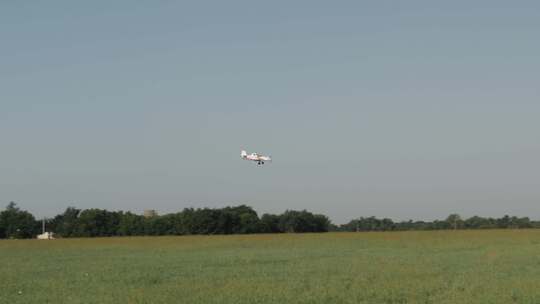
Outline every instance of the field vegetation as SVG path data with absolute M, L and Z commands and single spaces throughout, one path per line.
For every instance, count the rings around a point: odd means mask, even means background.
M 540 229 L 507 230 L 482 230 L 332 233 L 314 234 L 263 234 L 241 235 L 84 238 L 74 238 L 45 241 L 31 240 L 0 240 L 0 303 L 247 303 L 493 303 L 540 303 Z

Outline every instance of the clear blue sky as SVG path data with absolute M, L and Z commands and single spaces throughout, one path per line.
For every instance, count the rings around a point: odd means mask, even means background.
M 372 215 L 397 219 L 435 219 L 456 212 L 465 215 L 499 216 L 509 214 L 540 219 L 540 3 L 536 1 L 152 1 L 145 4 L 128 1 L 1 1 L 0 13 L 0 205 L 12 200 L 38 216 L 52 216 L 70 206 L 140 212 L 151 207 L 161 213 L 192 207 L 218 207 L 246 203 L 261 213 L 300 209 L 327 214 L 338 224 L 355 217 Z M 264 168 L 239 160 L 240 147 L 273 155 L 275 162 Z

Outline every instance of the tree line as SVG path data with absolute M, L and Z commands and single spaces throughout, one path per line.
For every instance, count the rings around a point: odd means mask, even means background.
M 264 214 L 259 217 L 256 211 L 245 205 L 213 209 L 207 208 L 186 208 L 179 212 L 162 215 L 146 216 L 120 211 L 110 211 L 102 209 L 78 209 L 70 206 L 63 213 L 45 221 L 47 230 L 54 232 L 57 237 L 86 237 L 171 235 L 281 233 L 325 232 L 332 231 L 395 231 L 416 230 L 471 229 L 540 228 L 540 221 L 533 221 L 526 217 L 505 216 L 500 218 L 487 218 L 476 216 L 465 219 L 454 213 L 443 220 L 425 221 L 407 221 L 395 222 L 389 218 L 361 217 L 339 226 L 332 224 L 327 216 L 306 211 L 288 210 L 281 214 Z M 0 238 L 32 238 L 41 232 L 41 222 L 30 213 L 19 208 L 15 203 L 11 202 L 0 214 Z
M 500 218 L 487 218 L 478 216 L 474 216 L 463 220 L 458 214 L 451 214 L 445 220 L 423 221 L 406 221 L 396 222 L 387 218 L 380 219 L 375 217 L 363 217 L 352 220 L 348 223 L 340 226 L 337 230 L 344 231 L 395 231 L 418 230 L 442 230 L 465 229 L 513 229 L 536 228 L 540 228 L 540 221 L 535 221 L 531 220 L 527 217 L 519 217 L 506 215 Z
M 102 209 L 89 209 L 83 210 L 72 207 L 68 207 L 64 212 L 46 221 L 47 230 L 54 232 L 55 236 L 66 237 L 96 237 L 119 236 L 191 235 L 196 234 L 236 234 L 302 232 L 328 232 L 331 226 L 331 221 L 326 216 L 309 212 L 305 210 L 301 211 L 288 210 L 279 215 L 269 214 L 263 214 L 260 218 L 255 210 L 248 206 L 242 205 L 217 209 L 203 208 L 186 208 L 180 212 L 146 217 L 129 212 L 117 211 L 110 211 Z M 29 238 L 34 237 L 41 232 L 41 221 L 35 219 L 33 215 L 19 208 L 12 201 L 0 215 L 0 238 Z

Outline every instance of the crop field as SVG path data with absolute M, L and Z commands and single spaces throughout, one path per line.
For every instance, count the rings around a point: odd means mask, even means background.
M 61 239 L 49 241 L 25 240 L 0 240 L 0 303 L 540 303 L 540 230 L 486 230 L 471 231 L 293 234 L 216 236 L 143 237 L 79 239 Z

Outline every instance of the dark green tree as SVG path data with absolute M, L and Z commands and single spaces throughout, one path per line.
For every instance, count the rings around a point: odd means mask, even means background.
M 285 232 L 327 232 L 329 229 L 330 222 L 326 216 L 320 215 L 315 215 L 312 213 L 305 210 L 301 211 L 288 210 L 279 216 L 279 220 L 278 227 L 280 231 Z
M 115 212 L 110 212 L 106 210 L 98 209 L 88 209 L 80 212 L 77 222 L 77 226 L 75 231 L 75 235 L 78 236 L 94 237 L 95 236 L 110 236 L 117 235 L 119 223 L 121 217 L 119 213 Z
M 463 224 L 463 220 L 461 218 L 458 214 L 450 214 L 446 219 L 446 221 L 451 228 L 455 230 L 458 229 L 462 228 Z
M 266 233 L 279 233 L 284 231 L 281 231 L 279 225 L 280 221 L 280 217 L 279 215 L 269 214 L 264 214 L 261 218 L 261 232 Z
M 75 236 L 77 228 L 78 222 L 78 217 L 81 210 L 73 207 L 68 207 L 63 213 L 54 217 L 52 221 L 52 231 L 59 235 L 63 237 L 68 237 Z
M 14 202 L 10 202 L 4 211 L 0 212 L 0 233 L 3 238 L 31 238 L 37 235 L 39 230 L 39 223 L 35 219 L 33 215 L 26 211 L 20 210 Z
M 118 226 L 118 235 L 123 236 L 133 236 L 144 235 L 145 230 L 144 229 L 144 216 L 134 214 L 130 212 L 126 212 L 121 214 L 120 220 Z

